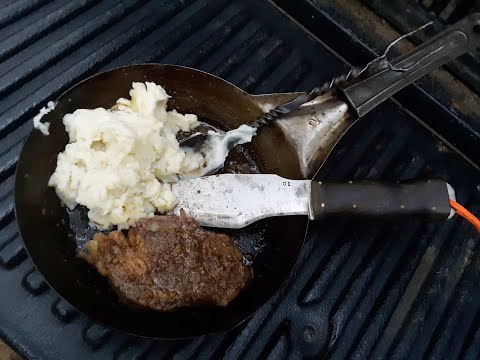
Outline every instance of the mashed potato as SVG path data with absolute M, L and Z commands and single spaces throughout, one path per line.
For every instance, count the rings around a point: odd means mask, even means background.
M 47 102 L 47 106 L 42 108 L 39 112 L 33 119 L 33 126 L 40 131 L 45 135 L 49 135 L 49 129 L 50 123 L 48 122 L 42 123 L 41 121 L 42 117 L 52 111 L 55 107 L 55 103 L 51 101 Z
M 204 160 L 201 154 L 184 152 L 179 146 L 176 135 L 179 131 L 190 131 L 198 125 L 197 116 L 192 114 L 181 115 L 175 111 L 166 111 L 166 105 L 169 97 L 162 87 L 153 83 L 145 83 L 133 83 L 130 92 L 131 100 L 120 98 L 113 109 L 80 109 L 71 114 L 64 115 L 63 122 L 69 135 L 69 143 L 63 152 L 58 155 L 56 169 L 49 181 L 49 186 L 54 187 L 61 200 L 71 209 L 80 204 L 88 207 L 91 224 L 101 229 L 108 229 L 115 225 L 121 228 L 126 228 L 140 218 L 153 215 L 157 211 L 162 213 L 173 209 L 177 200 L 166 182 L 176 179 L 178 175 L 187 174 L 199 169 Z

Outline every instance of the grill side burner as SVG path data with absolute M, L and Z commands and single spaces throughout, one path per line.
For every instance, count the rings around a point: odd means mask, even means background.
M 457 218 L 444 224 L 422 223 L 414 219 L 399 223 L 355 222 L 341 220 L 315 223 L 312 227 L 295 273 L 277 296 L 251 319 L 232 331 L 197 339 L 171 342 L 136 338 L 95 324 L 60 299 L 35 269 L 22 246 L 13 214 L 13 175 L 22 141 L 31 129 L 31 119 L 41 107 L 72 85 L 89 75 L 119 65 L 142 62 L 175 63 L 199 68 L 225 78 L 253 93 L 306 90 L 348 69 L 343 60 L 356 65 L 365 63 L 399 34 L 386 23 L 381 24 L 379 2 L 369 1 L 369 7 L 359 2 L 346 0 L 328 1 L 276 1 L 288 14 L 266 1 L 188 0 L 60 1 L 20 0 L 3 2 L 0 6 L 0 277 L 4 290 L 0 298 L 0 334 L 9 344 L 24 356 L 54 359 L 155 358 L 320 358 L 402 358 L 443 357 L 475 359 L 480 356 L 480 284 L 478 280 L 480 269 L 479 237 L 469 225 Z M 480 215 L 480 174 L 473 165 L 420 124 L 426 124 L 452 143 L 474 162 L 480 128 L 478 105 L 473 90 L 479 85 L 477 80 L 460 82 L 461 76 L 449 67 L 407 88 L 396 97 L 399 103 L 388 101 L 359 121 L 340 142 L 320 172 L 319 178 L 331 180 L 370 179 L 402 180 L 425 177 L 441 177 L 455 186 L 459 201 Z M 395 0 L 392 7 L 407 1 Z M 294 19 L 310 30 L 309 34 Z

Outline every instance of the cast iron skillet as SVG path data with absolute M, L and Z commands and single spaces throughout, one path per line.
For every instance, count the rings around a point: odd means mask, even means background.
M 80 108 L 111 107 L 119 97 L 127 97 L 132 82 L 152 81 L 163 86 L 171 97 L 169 106 L 183 113 L 194 113 L 225 130 L 232 129 L 264 113 L 253 98 L 228 82 L 209 74 L 193 69 L 170 65 L 147 64 L 122 67 L 93 76 L 76 85 L 60 96 L 55 109 L 41 120 L 51 122 L 49 137 L 35 130 L 27 138 L 17 166 L 15 189 L 15 209 L 21 235 L 30 256 L 51 287 L 62 297 L 79 310 L 97 321 L 113 328 L 137 335 L 158 338 L 187 338 L 230 329 L 246 319 L 271 298 L 289 275 L 301 250 L 309 221 L 304 217 L 291 217 L 273 218 L 259 222 L 239 231 L 229 231 L 238 242 L 243 252 L 253 258 L 254 281 L 226 308 L 212 307 L 185 309 L 167 313 L 135 309 L 120 302 L 104 278 L 77 256 L 77 248 L 82 248 L 86 237 L 91 236 L 91 229 L 85 232 L 86 218 L 81 210 L 69 215 L 61 204 L 53 189 L 47 186 L 48 180 L 55 168 L 58 153 L 62 151 L 69 140 L 62 123 L 63 116 Z M 277 127 L 266 127 L 247 146 L 247 150 L 252 156 L 262 173 L 274 173 L 290 179 L 301 178 L 298 161 L 294 150 Z

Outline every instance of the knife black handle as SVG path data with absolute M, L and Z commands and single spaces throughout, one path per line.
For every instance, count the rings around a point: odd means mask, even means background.
M 326 183 L 312 182 L 311 203 L 311 218 L 316 219 L 327 216 L 341 216 L 394 217 L 406 215 L 413 215 L 435 219 L 446 219 L 450 215 L 451 207 L 449 202 L 450 198 L 447 183 L 442 180 L 427 180 L 422 181 L 399 183 L 359 182 L 337 183 Z

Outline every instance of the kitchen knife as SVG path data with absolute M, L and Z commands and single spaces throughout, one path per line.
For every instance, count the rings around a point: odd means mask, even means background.
M 410 215 L 441 219 L 445 219 L 453 214 L 448 200 L 454 199 L 454 192 L 450 185 L 441 180 L 430 180 L 401 183 L 362 182 L 324 183 L 307 180 L 289 180 L 273 174 L 223 174 L 181 181 L 172 184 L 172 189 L 179 201 L 172 214 L 179 215 L 182 208 L 188 216 L 195 218 L 203 226 L 227 228 L 241 228 L 263 218 L 292 215 L 305 215 L 313 220 L 328 216 L 364 216 L 387 217 Z

